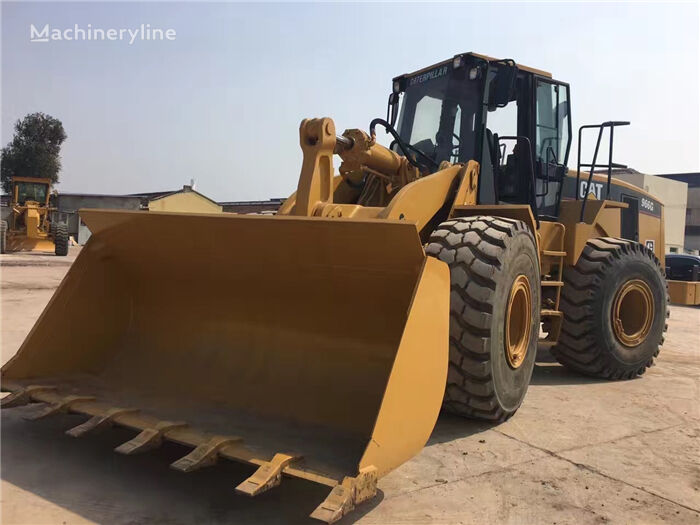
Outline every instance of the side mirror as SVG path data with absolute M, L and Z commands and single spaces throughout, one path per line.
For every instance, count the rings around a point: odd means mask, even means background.
M 392 127 L 395 126 L 398 114 L 399 98 L 399 93 L 393 91 L 389 96 L 387 111 L 387 120 L 391 125 Z
M 488 100 L 488 109 L 491 111 L 501 107 L 505 107 L 515 96 L 515 90 L 517 74 L 517 67 L 514 61 L 510 59 L 497 62 L 496 73 L 490 84 Z

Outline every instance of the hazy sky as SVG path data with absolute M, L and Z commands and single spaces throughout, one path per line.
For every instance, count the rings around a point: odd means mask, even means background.
M 301 162 L 297 128 L 303 117 L 332 116 L 338 129 L 367 126 L 373 117 L 384 116 L 392 78 L 470 50 L 551 71 L 556 79 L 571 82 L 573 126 L 609 120 L 632 120 L 632 125 L 616 134 L 616 160 L 650 174 L 700 170 L 700 117 L 699 52 L 700 3 L 500 3 L 398 4 L 88 3 L 2 3 L 2 145 L 10 141 L 14 122 L 29 112 L 42 111 L 61 119 L 67 132 L 59 191 L 122 193 L 175 189 L 195 178 L 198 190 L 217 200 L 243 200 L 285 196 L 295 190 Z M 176 31 L 175 41 L 96 41 L 30 42 L 30 24 L 60 28 L 137 28 L 142 24 Z M 576 161 L 574 143 L 570 165 Z

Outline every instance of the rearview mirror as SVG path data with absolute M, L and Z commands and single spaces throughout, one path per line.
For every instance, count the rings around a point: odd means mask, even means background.
M 501 107 L 505 107 L 515 96 L 515 84 L 517 76 L 517 68 L 515 62 L 510 59 L 506 59 L 497 63 L 498 65 L 494 68 L 496 73 L 490 84 L 488 103 L 488 109 L 491 111 Z

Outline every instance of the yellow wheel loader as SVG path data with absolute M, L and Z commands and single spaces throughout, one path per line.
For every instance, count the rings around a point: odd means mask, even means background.
M 49 213 L 51 209 L 49 205 L 51 182 L 49 178 L 21 177 L 12 177 L 11 214 L 9 224 L 4 221 L 0 221 L 0 253 L 23 251 L 40 251 L 53 252 L 57 255 L 64 256 L 68 254 L 69 240 L 67 226 L 61 223 L 55 224 L 49 220 Z
M 280 484 L 286 475 L 329 486 L 329 494 L 310 515 L 331 524 L 376 493 L 377 480 L 422 450 L 441 409 L 467 417 L 503 422 L 520 407 L 531 378 L 538 344 L 547 345 L 564 366 L 599 378 L 624 379 L 643 374 L 658 353 L 666 326 L 668 294 L 663 272 L 663 209 L 658 199 L 610 177 L 617 163 L 598 159 L 601 140 L 625 123 L 611 122 L 578 130 L 598 138 L 592 161 L 578 157 L 578 171 L 567 171 L 572 133 L 569 86 L 542 71 L 468 52 L 430 67 L 394 78 L 386 118 L 372 120 L 368 133 L 352 128 L 338 136 L 331 118 L 305 119 L 299 127 L 303 161 L 297 190 L 273 216 L 81 210 L 92 235 L 16 356 L 2 369 L 3 407 L 33 404 L 23 409 L 32 420 L 68 411 L 89 417 L 67 433 L 78 438 L 113 424 L 134 430 L 134 437 L 115 449 L 124 455 L 145 452 L 169 440 L 192 448 L 171 467 L 187 473 L 223 458 L 251 464 L 251 476 L 237 485 L 236 491 L 253 497 Z M 390 148 L 377 143 L 378 127 L 391 135 Z M 337 174 L 334 155 L 342 159 Z

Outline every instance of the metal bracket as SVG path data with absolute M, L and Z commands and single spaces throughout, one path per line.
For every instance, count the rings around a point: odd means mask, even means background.
M 38 412 L 24 416 L 24 419 L 32 421 L 40 419 L 59 413 L 65 413 L 69 411 L 72 404 L 79 402 L 94 401 L 96 397 L 88 396 L 71 395 L 63 398 L 58 402 L 48 405 Z
M 335 126 L 333 120 L 329 118 L 303 120 L 300 127 L 300 143 L 303 154 L 303 161 L 292 215 L 305 216 L 312 216 L 318 207 L 333 202 L 333 158 L 336 141 Z
M 326 498 L 313 512 L 310 517 L 330 524 L 339 520 L 345 515 L 354 509 L 356 505 L 375 496 L 377 488 L 377 470 L 373 465 L 360 470 L 359 474 L 355 477 L 345 477 L 342 484 L 335 486 Z
M 141 453 L 155 449 L 161 446 L 164 437 L 167 432 L 176 428 L 182 428 L 188 426 L 185 422 L 160 421 L 154 428 L 147 428 L 140 432 L 137 436 L 115 448 L 114 451 L 121 454 L 128 455 Z
M 190 472 L 205 467 L 214 465 L 217 462 L 219 450 L 224 447 L 242 441 L 241 437 L 215 436 L 208 441 L 198 446 L 187 455 L 174 462 L 170 466 L 175 469 L 184 472 Z
M 37 392 L 44 391 L 51 391 L 56 390 L 57 387 L 32 385 L 25 388 L 21 388 L 11 393 L 0 400 L 0 408 L 4 409 L 7 408 L 11 408 L 29 404 L 32 400 L 32 395 Z
M 276 453 L 272 459 L 259 467 L 254 474 L 241 483 L 235 488 L 236 492 L 250 496 L 255 496 L 281 484 L 282 472 L 285 467 L 294 461 L 301 458 L 298 456 L 293 456 L 281 453 Z
M 94 416 L 87 421 L 66 431 L 65 433 L 73 437 L 80 437 L 91 431 L 101 430 L 107 427 L 111 427 L 113 423 L 113 419 L 118 416 L 124 414 L 138 412 L 138 409 L 118 408 L 111 408 L 105 415 L 101 416 L 98 415 Z

